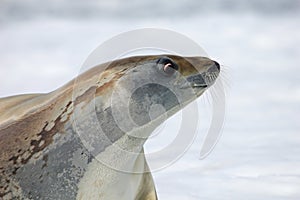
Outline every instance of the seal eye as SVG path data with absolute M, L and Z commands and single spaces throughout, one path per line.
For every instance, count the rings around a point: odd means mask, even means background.
M 159 59 L 157 63 L 159 67 L 160 70 L 164 72 L 164 74 L 170 76 L 174 74 L 177 69 L 178 71 L 178 66 L 170 59 L 166 57 L 163 57 Z
M 175 70 L 172 64 L 170 63 L 168 63 L 164 65 L 163 70 L 166 74 L 171 75 L 175 72 Z

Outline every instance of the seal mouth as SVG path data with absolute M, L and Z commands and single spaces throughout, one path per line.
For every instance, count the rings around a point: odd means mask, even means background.
M 208 87 L 208 84 L 202 83 L 190 83 L 190 86 L 193 88 L 204 88 Z
M 190 87 L 195 88 L 205 88 L 209 86 L 209 82 L 206 81 L 207 78 L 206 77 L 205 79 L 206 73 L 201 73 L 203 74 L 193 75 L 188 77 L 187 80 L 189 84 Z
M 220 72 L 220 65 L 216 62 L 214 60 L 214 65 L 208 68 L 208 70 L 199 74 L 189 76 L 186 80 L 187 80 L 187 84 L 186 87 L 199 88 L 207 88 L 213 85 L 215 82 Z

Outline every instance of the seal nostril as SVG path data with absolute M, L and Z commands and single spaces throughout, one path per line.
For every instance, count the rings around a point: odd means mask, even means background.
M 219 71 L 220 71 L 220 64 L 218 62 L 214 61 L 215 64 Z

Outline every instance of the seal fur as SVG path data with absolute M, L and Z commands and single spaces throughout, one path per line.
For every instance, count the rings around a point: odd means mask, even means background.
M 111 94 L 120 79 L 133 73 L 137 67 L 150 64 L 155 66 L 160 58 L 166 56 L 174 61 L 179 66 L 178 73 L 187 78 L 216 67 L 216 63 L 208 58 L 198 57 L 185 58 L 172 55 L 140 56 L 117 60 L 108 64 L 99 65 L 81 75 L 64 86 L 48 94 L 38 94 L 22 95 L 0 99 L 0 178 L 0 199 L 7 199 L 128 199 L 157 199 L 154 183 L 145 158 L 142 145 L 147 140 L 134 140 L 115 127 L 109 105 Z M 109 158 L 115 153 L 111 147 L 111 143 L 104 142 L 98 153 L 92 153 L 82 141 L 73 125 L 74 115 L 76 110 L 82 111 L 81 124 L 85 124 L 82 128 L 88 134 L 94 132 L 92 123 L 94 119 L 89 120 L 91 105 L 96 103 L 98 107 L 97 118 L 103 126 L 111 142 L 140 153 L 137 157 L 124 159 L 124 155 L 113 161 L 121 166 L 131 163 L 130 170 L 145 170 L 143 174 L 134 174 L 118 172 L 100 163 L 96 157 L 100 156 Z M 151 133 L 162 120 L 156 124 L 150 123 L 147 118 L 143 122 L 146 128 L 146 135 Z M 201 88 L 197 93 L 199 97 L 207 88 Z M 188 99 L 187 103 L 195 99 Z M 173 113 L 181 109 L 177 108 Z M 76 85 L 76 91 L 73 90 Z

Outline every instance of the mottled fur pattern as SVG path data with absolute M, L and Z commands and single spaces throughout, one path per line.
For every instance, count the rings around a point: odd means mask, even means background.
M 150 77 L 154 83 L 157 61 L 163 56 L 140 56 L 122 59 L 97 66 L 86 72 L 64 86 L 48 94 L 34 94 L 11 97 L 0 99 L 0 199 L 77 199 L 81 200 L 90 199 L 120 199 L 153 200 L 157 199 L 154 183 L 143 152 L 143 145 L 146 139 L 135 140 L 119 128 L 117 122 L 114 121 L 110 103 L 112 91 L 116 90 L 119 81 L 123 79 L 122 87 L 134 80 L 138 85 Z M 178 73 L 185 77 L 193 76 L 207 71 L 216 64 L 211 59 L 200 57 L 194 57 L 184 58 L 179 56 L 170 55 L 166 56 L 179 66 Z M 154 87 L 144 87 L 141 93 L 136 93 L 133 100 L 132 115 L 136 117 L 140 126 L 147 130 L 146 137 L 157 127 L 150 119 L 139 113 L 147 112 L 152 101 L 142 107 L 138 106 L 148 98 L 141 94 L 150 92 L 156 103 L 162 103 L 152 91 Z M 121 154 L 119 160 L 112 160 L 112 162 L 120 167 L 129 163 L 134 163 L 129 170 L 145 171 L 145 173 L 137 174 L 125 173 L 111 169 L 101 163 L 98 159 L 108 158 L 116 154 L 110 142 L 140 153 L 136 158 L 126 158 Z M 85 138 L 89 135 L 95 135 L 95 123 L 100 124 L 109 141 L 101 140 L 101 133 L 95 141 L 96 150 L 91 143 L 93 151 L 84 144 Z M 174 113 L 181 109 L 177 104 L 185 102 L 176 102 L 165 89 L 156 88 L 158 92 L 168 100 L 166 107 Z M 211 82 L 218 76 L 216 72 L 207 76 Z M 187 102 L 192 101 L 191 97 L 182 95 L 182 99 Z M 205 91 L 204 87 L 196 91 L 198 97 Z M 78 131 L 74 126 L 74 120 L 78 123 Z M 165 84 L 170 84 L 174 81 L 170 78 Z M 90 113 L 95 109 L 94 116 Z M 81 114 L 76 116 L 76 112 Z M 158 124 L 164 121 L 160 120 Z

